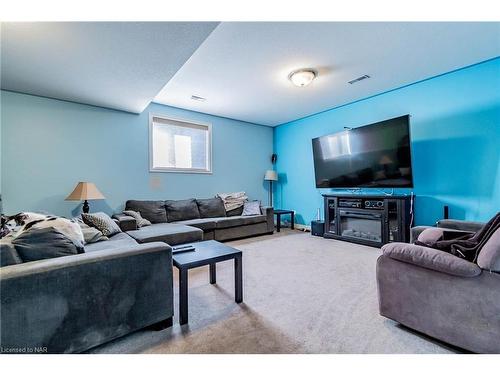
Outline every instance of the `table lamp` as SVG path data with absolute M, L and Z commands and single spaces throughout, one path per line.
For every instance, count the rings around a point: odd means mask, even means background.
M 89 207 L 88 200 L 92 200 L 105 199 L 105 198 L 102 194 L 97 188 L 94 183 L 88 182 L 79 182 L 76 186 L 72 192 L 65 200 L 76 201 L 84 201 L 83 206 L 83 213 L 89 213 Z
M 269 181 L 270 185 L 269 192 L 269 206 L 272 207 L 273 205 L 273 192 L 272 185 L 273 181 L 278 181 L 278 176 L 276 171 L 272 170 L 267 170 L 264 177 L 264 180 Z

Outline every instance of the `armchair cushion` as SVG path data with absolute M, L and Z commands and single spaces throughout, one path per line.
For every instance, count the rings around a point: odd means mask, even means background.
M 419 234 L 417 239 L 418 241 L 427 245 L 431 245 L 439 240 L 443 239 L 443 231 L 445 231 L 441 228 L 437 228 L 431 227 L 432 228 L 427 228 L 424 230 Z
M 479 254 L 477 260 L 477 264 L 483 269 L 484 269 L 496 272 L 500 272 L 500 229 L 497 229 L 492 235 L 489 239 L 484 245 Z
M 457 230 L 471 232 L 476 232 L 482 228 L 486 224 L 479 222 L 468 221 L 462 220 L 446 219 L 442 219 L 437 222 L 437 227 Z
M 384 245 L 382 248 L 384 255 L 396 260 L 411 264 L 432 270 L 456 276 L 465 277 L 473 277 L 477 276 L 481 273 L 481 269 L 478 265 L 443 251 L 416 245 L 395 242 Z

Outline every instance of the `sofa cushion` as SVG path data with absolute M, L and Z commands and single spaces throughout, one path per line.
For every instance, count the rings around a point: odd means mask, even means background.
M 131 237 L 125 233 L 122 232 L 110 237 L 108 241 L 102 241 L 94 243 L 86 244 L 85 247 L 85 252 L 90 252 L 103 250 L 110 249 L 123 249 L 133 247 L 139 244 Z
M 217 229 L 213 232 L 215 240 L 220 241 L 224 241 L 264 234 L 269 233 L 269 231 L 267 227 L 267 223 L 264 222 L 256 224 L 237 226 L 238 227 L 225 228 Z
M 10 237 L 0 239 L 0 267 L 23 263 L 13 244 L 12 243 L 12 238 Z
M 411 244 L 395 242 L 384 245 L 382 248 L 384 255 L 397 260 L 439 272 L 445 273 L 456 276 L 467 277 L 473 277 L 477 276 L 481 273 L 481 269 L 475 264 L 443 251 L 421 246 Z
M 168 222 L 173 222 L 200 218 L 200 214 L 198 208 L 198 206 L 195 199 L 189 199 L 185 200 L 169 200 L 165 201 Z
M 215 198 L 205 199 L 196 199 L 201 219 L 202 218 L 226 217 L 226 213 L 223 201 L 219 196 Z
M 198 219 L 194 219 L 181 221 L 176 222 L 176 224 L 182 224 L 195 227 L 203 230 L 204 231 L 210 231 L 215 229 L 216 227 L 216 219 L 218 218 L 202 218 Z
M 497 229 L 491 236 L 487 242 L 483 246 L 479 254 L 477 259 L 477 263 L 480 267 L 484 269 L 489 270 L 496 272 L 500 272 L 500 229 Z
M 162 223 L 141 228 L 137 230 L 129 231 L 126 233 L 140 243 L 155 242 L 157 241 L 164 242 L 170 245 L 175 245 L 190 242 L 199 241 L 203 239 L 203 230 L 193 227 L 180 224 Z
M 83 252 L 83 248 L 78 248 L 70 239 L 60 232 L 53 228 L 49 227 L 45 228 L 33 228 L 22 233 L 13 240 L 12 243 L 23 262 L 26 262 L 78 254 Z
M 266 222 L 266 215 L 255 215 L 253 216 L 237 216 L 221 218 L 216 218 L 216 229 L 228 228 L 246 225 L 255 224 L 263 222 Z
M 230 217 L 231 216 L 241 216 L 243 212 L 244 207 L 243 205 L 239 207 L 228 211 L 226 211 L 226 216 Z
M 167 216 L 165 208 L 165 202 L 161 200 L 154 201 L 138 200 L 128 200 L 126 203 L 125 210 L 130 210 L 134 211 L 139 212 L 144 219 L 148 220 L 152 223 L 167 223 Z

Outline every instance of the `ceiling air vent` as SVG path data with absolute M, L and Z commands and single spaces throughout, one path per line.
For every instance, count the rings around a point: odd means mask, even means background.
M 206 98 L 200 97 L 201 96 L 192 95 L 191 98 L 192 100 L 201 101 L 206 101 Z
M 355 79 L 348 82 L 349 84 L 353 84 L 366 79 L 370 78 L 370 76 L 368 75 L 365 75 L 361 76 Z

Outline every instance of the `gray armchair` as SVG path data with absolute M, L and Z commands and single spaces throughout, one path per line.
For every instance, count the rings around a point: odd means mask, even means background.
M 458 347 L 480 353 L 500 353 L 500 228 L 493 235 L 484 246 L 479 254 L 476 264 L 454 256 L 445 252 L 411 244 L 391 243 L 382 247 L 383 253 L 378 260 L 376 269 L 380 314 L 418 331 Z M 448 220 L 439 222 L 438 226 L 448 230 L 469 232 L 479 229 L 481 224 Z

